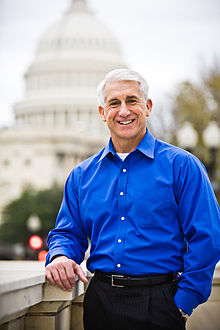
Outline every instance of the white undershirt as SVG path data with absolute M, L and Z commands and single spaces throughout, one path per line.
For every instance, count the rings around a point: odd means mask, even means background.
M 124 161 L 126 157 L 127 157 L 129 153 L 117 153 L 118 156 Z

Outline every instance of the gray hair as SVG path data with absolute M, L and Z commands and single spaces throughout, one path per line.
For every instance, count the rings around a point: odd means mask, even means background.
M 112 81 L 137 81 L 140 85 L 140 90 L 142 93 L 144 97 L 145 101 L 147 101 L 148 97 L 148 92 L 149 88 L 147 83 L 145 79 L 137 72 L 132 70 L 126 69 L 116 69 L 111 71 L 110 71 L 100 83 L 97 88 L 97 92 L 99 103 L 102 107 L 104 107 L 105 95 L 105 87 L 107 82 Z

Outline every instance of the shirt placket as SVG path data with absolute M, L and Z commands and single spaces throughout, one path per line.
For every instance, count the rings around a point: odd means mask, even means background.
M 126 215 L 126 209 L 125 207 L 127 191 L 127 187 L 128 167 L 128 162 L 126 159 L 122 164 L 120 171 L 118 182 L 118 189 L 117 191 L 119 216 L 118 223 L 118 230 L 116 234 L 115 243 L 114 255 L 115 257 L 115 268 L 117 273 L 123 273 L 124 267 L 124 247 L 126 243 L 125 241 L 126 221 L 127 220 Z

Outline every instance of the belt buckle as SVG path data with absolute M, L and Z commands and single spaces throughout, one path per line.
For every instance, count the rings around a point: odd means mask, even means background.
M 123 278 L 125 276 L 121 275 L 117 275 L 113 274 L 112 276 L 111 274 L 111 283 L 112 287 L 122 287 L 120 288 L 124 287 L 124 285 L 120 285 L 114 284 L 114 279 L 115 277 L 119 277 Z

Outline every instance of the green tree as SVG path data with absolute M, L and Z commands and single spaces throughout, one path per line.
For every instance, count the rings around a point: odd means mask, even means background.
M 209 107 L 211 111 L 212 119 L 217 121 L 219 125 L 220 123 L 220 67 L 216 66 L 207 73 L 204 79 L 205 85 L 209 93 L 210 107 Z
M 177 144 L 177 135 L 178 131 L 184 122 L 190 122 L 198 134 L 198 142 L 196 147 L 193 152 L 206 166 L 209 172 L 210 164 L 214 164 L 212 159 L 213 155 L 207 147 L 203 138 L 203 132 L 211 120 L 217 122 L 220 128 L 220 67 L 216 63 L 213 68 L 209 69 L 202 75 L 197 83 L 190 81 L 184 81 L 177 87 L 176 92 L 173 98 L 173 108 L 174 126 L 172 139 L 172 143 Z M 215 154 L 215 179 L 218 187 L 220 187 L 220 149 Z M 215 193 L 219 195 L 219 189 L 217 189 Z
M 62 198 L 62 193 L 63 189 L 55 186 L 50 189 L 38 191 L 29 188 L 23 191 L 22 195 L 17 199 L 12 201 L 4 208 L 2 216 L 2 223 L 0 227 L 0 241 L 11 243 L 22 243 L 26 246 L 28 243 L 29 238 L 32 234 L 28 228 L 27 223 L 28 220 L 31 215 L 36 214 L 40 218 L 41 224 L 41 228 L 35 233 L 43 238 L 47 238 L 48 231 L 54 227 L 56 218 L 60 205 Z

